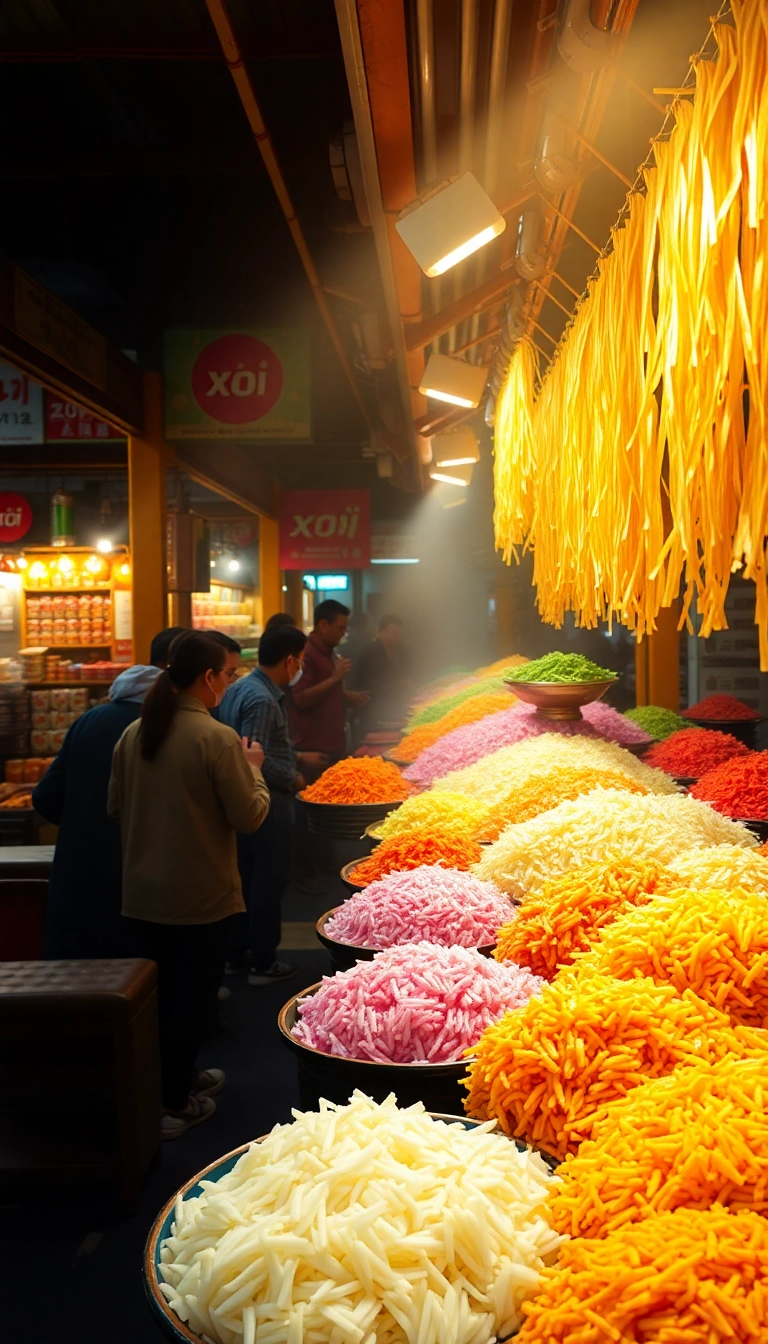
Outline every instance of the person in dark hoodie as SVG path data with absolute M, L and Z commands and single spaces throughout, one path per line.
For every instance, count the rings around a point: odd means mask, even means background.
M 86 712 L 68 730 L 61 750 L 33 792 L 33 806 L 41 816 L 60 827 L 51 872 L 43 949 L 43 959 L 95 959 L 136 955 L 130 925 L 121 915 L 122 883 L 121 837 L 119 827 L 109 818 L 106 808 L 113 749 L 127 727 L 140 716 L 144 697 L 167 662 L 170 645 L 183 628 L 174 627 L 157 635 L 151 644 L 151 665 L 135 665 L 120 674 L 110 688 L 109 701 Z

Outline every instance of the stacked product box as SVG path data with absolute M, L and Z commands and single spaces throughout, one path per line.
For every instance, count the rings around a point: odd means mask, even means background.
M 86 688 L 56 688 L 30 691 L 32 726 L 30 736 L 31 751 L 36 755 L 43 756 L 59 751 L 69 726 L 89 708 L 89 694 Z
M 107 593 L 28 594 L 26 608 L 27 638 L 30 643 L 41 642 L 50 646 L 103 647 L 111 644 L 111 599 Z

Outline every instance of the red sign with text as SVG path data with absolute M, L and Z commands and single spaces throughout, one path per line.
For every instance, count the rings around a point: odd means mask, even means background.
M 6 491 L 0 493 L 0 543 L 7 543 L 17 541 L 27 534 L 32 526 L 33 516 L 31 506 L 26 498 L 15 492 Z
M 54 441 L 80 442 L 117 440 L 122 437 L 113 427 L 90 412 L 82 408 L 73 401 L 58 398 L 49 394 L 46 396 L 45 419 L 45 439 L 49 442 Z
M 334 571 L 366 568 L 370 562 L 370 495 L 368 490 L 301 490 L 282 493 L 279 526 L 280 565 L 283 570 Z

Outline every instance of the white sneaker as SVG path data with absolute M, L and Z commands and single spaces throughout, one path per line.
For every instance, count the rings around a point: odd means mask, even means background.
M 210 1118 L 216 1112 L 216 1105 L 211 1097 L 190 1095 L 187 1105 L 183 1111 L 177 1112 L 165 1111 L 162 1117 L 162 1140 L 167 1141 L 180 1137 L 193 1127 Z
M 251 970 L 248 976 L 248 986 L 263 986 L 293 976 L 297 971 L 298 967 L 275 960 L 265 972 L 261 973 Z
M 205 1097 L 210 1097 L 219 1092 L 224 1086 L 226 1082 L 226 1076 L 223 1070 L 216 1068 L 210 1068 L 202 1071 L 198 1071 L 190 1089 L 190 1094 L 192 1098 Z

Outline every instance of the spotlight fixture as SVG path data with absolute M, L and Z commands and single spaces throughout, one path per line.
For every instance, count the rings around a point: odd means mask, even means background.
M 443 483 L 465 487 L 470 484 L 473 468 L 471 464 L 446 467 L 434 467 L 430 472 L 430 478 L 439 483 Z
M 96 550 L 102 554 L 109 554 L 112 550 L 112 542 L 106 538 L 100 538 L 96 544 Z
M 475 177 L 469 172 L 440 188 L 426 199 L 409 206 L 396 223 L 397 231 L 427 277 L 439 276 L 488 243 L 504 231 L 506 222 Z
M 463 360 L 433 352 L 428 360 L 419 390 L 424 395 L 455 405 L 468 408 L 474 408 L 478 406 L 483 394 L 487 377 L 487 370 L 483 367 L 470 364 Z
M 238 572 L 240 568 L 240 563 L 237 559 L 233 559 L 228 562 L 228 570 L 233 573 Z
M 479 449 L 477 437 L 468 427 L 462 427 L 453 432 L 434 436 L 432 442 L 433 457 L 436 468 L 441 469 L 474 464 L 479 461 Z

